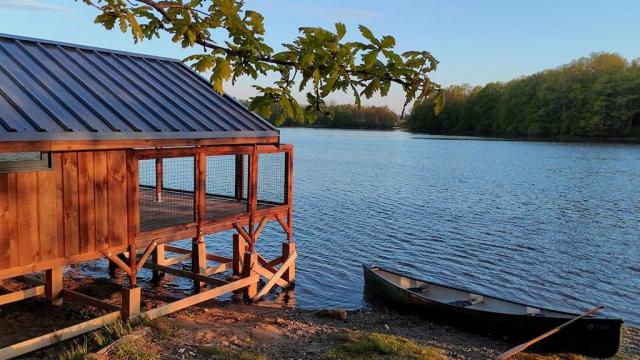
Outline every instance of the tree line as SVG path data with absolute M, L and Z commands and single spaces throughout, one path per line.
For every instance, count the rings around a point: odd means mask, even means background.
M 385 106 L 358 106 L 346 104 L 338 105 L 328 105 L 325 113 L 318 115 L 315 119 L 306 117 L 302 122 L 298 119 L 285 116 L 281 118 L 282 108 L 277 104 L 272 106 L 271 115 L 266 119 L 271 123 L 277 126 L 294 127 L 314 127 L 329 128 L 352 129 L 368 129 L 389 130 L 398 127 L 400 123 L 399 115 L 394 112 Z M 248 103 L 244 100 L 244 104 Z
M 505 83 L 499 82 L 490 83 L 484 86 L 454 85 L 445 89 L 446 104 L 443 111 L 436 115 L 434 111 L 435 101 L 432 97 L 416 104 L 404 122 L 408 130 L 418 132 L 510 136 L 558 137 L 568 136 L 585 137 L 640 137 L 640 60 L 629 61 L 617 54 L 607 53 L 594 53 L 587 57 L 580 58 L 566 65 L 509 81 Z

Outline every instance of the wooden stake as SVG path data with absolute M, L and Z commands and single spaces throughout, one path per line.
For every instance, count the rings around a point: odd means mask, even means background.
M 235 197 L 237 201 L 241 201 L 245 197 L 244 190 L 244 174 L 245 176 L 244 167 L 244 161 L 243 159 L 244 155 L 236 155 L 235 158 Z
M 122 306 L 121 311 L 122 319 L 126 321 L 130 320 L 140 315 L 141 295 L 141 287 L 132 287 L 130 288 L 125 288 L 121 290 L 122 298 Z
M 254 265 L 257 261 L 257 254 L 254 252 L 246 252 L 244 257 L 243 272 L 243 276 L 246 278 L 251 277 L 257 275 L 253 269 Z M 256 282 L 249 284 L 245 290 L 244 294 L 245 300 L 250 300 L 254 298 L 257 292 L 257 279 Z
M 63 286 L 63 267 L 56 267 L 46 271 L 46 280 L 45 291 L 47 299 L 50 303 L 54 305 L 59 306 L 63 304 L 62 292 Z

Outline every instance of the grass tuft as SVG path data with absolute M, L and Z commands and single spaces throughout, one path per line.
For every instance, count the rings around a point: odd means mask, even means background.
M 160 355 L 153 351 L 143 349 L 141 345 L 130 341 L 125 340 L 118 344 L 114 346 L 112 355 L 115 359 L 138 360 L 157 360 L 161 359 Z
M 201 346 L 196 349 L 200 353 L 205 354 L 216 360 L 267 360 L 267 356 L 260 354 L 256 354 L 251 352 L 239 350 L 235 351 L 228 350 L 224 348 L 215 346 Z
M 326 354 L 325 359 L 347 360 L 372 359 L 395 359 L 399 358 L 406 359 L 429 360 L 446 360 L 447 357 L 441 349 L 429 346 L 425 346 L 419 345 L 412 341 L 401 337 L 377 333 L 354 332 L 344 333 L 337 341 L 339 344 Z
M 57 354 L 58 360 L 91 360 L 96 358 L 93 355 L 89 353 L 88 345 L 85 338 L 85 341 L 81 343 L 74 341 L 74 343 L 67 347 L 63 349 Z

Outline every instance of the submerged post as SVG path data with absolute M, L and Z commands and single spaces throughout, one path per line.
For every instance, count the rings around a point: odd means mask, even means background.
M 242 275 L 243 271 L 243 267 L 244 255 L 246 251 L 246 244 L 244 239 L 238 234 L 233 234 L 233 275 L 238 276 Z
M 253 252 L 246 252 L 244 255 L 244 260 L 243 277 L 250 277 L 257 274 L 253 269 L 255 264 L 257 263 L 257 253 Z M 257 282 L 254 282 L 244 289 L 244 296 L 245 300 L 251 300 L 256 296 L 257 292 Z
M 140 315 L 141 295 L 141 288 L 136 286 L 128 288 L 121 289 L 122 300 L 121 315 L 123 320 L 127 321 Z
M 293 242 L 286 242 L 282 244 L 282 257 L 284 262 L 296 252 L 296 244 Z M 294 286 L 295 278 L 295 261 L 293 261 L 289 267 L 284 273 L 282 277 L 283 280 L 287 281 L 291 285 L 288 287 L 292 288 Z

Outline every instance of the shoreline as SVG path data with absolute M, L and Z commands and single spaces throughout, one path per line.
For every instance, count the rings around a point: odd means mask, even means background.
M 285 308 L 282 304 L 265 302 L 250 305 L 236 300 L 212 300 L 151 321 L 140 320 L 133 325 L 116 323 L 105 328 L 22 357 L 27 358 L 56 359 L 67 358 L 128 359 L 362 359 L 378 356 L 382 358 L 477 359 L 490 359 L 516 345 L 501 339 L 496 339 L 464 331 L 417 316 L 377 305 L 370 309 L 342 310 Z M 96 313 L 66 302 L 62 308 L 54 308 L 43 299 L 30 299 L 3 308 L 0 317 L 0 346 L 44 332 L 49 328 L 79 321 Z M 108 302 L 118 303 L 117 285 L 105 280 L 91 280 L 71 277 L 67 282 L 69 288 L 96 296 Z M 640 358 L 640 328 L 625 327 L 624 343 L 616 359 L 625 360 Z M 165 290 L 143 288 L 144 296 L 143 309 L 147 310 L 183 297 L 181 293 L 160 287 Z M 527 352 L 523 357 L 529 360 L 585 359 L 576 355 L 566 354 L 542 355 Z M 4 289 L 11 287 L 12 282 L 0 282 Z M 351 352 L 370 352 L 360 356 Z M 394 350 L 399 353 L 383 353 Z

